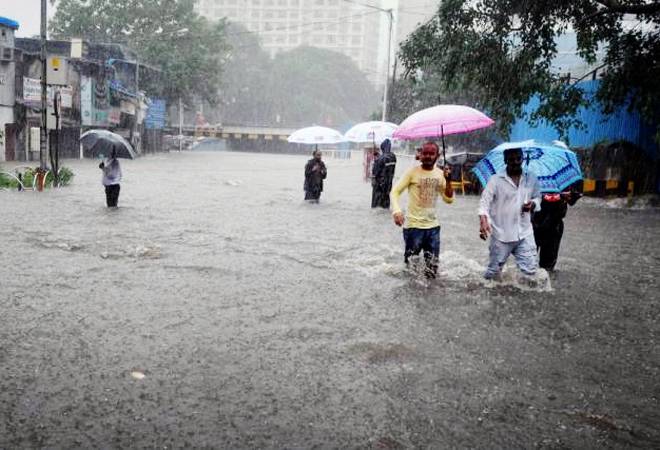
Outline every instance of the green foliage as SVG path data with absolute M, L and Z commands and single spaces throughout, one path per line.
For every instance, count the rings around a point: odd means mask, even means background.
M 61 167 L 59 171 L 60 184 L 63 186 L 69 185 L 73 179 L 75 175 L 72 170 L 66 167 Z
M 28 188 L 32 188 L 35 182 L 36 172 L 37 169 L 28 168 L 21 171 L 22 181 L 23 185 Z M 75 175 L 72 170 L 66 167 L 61 167 L 59 172 L 60 174 L 60 186 L 65 186 L 70 184 Z M 14 178 L 1 173 L 0 174 L 0 188 L 13 189 L 18 189 L 18 181 Z M 53 183 L 53 174 L 49 171 L 46 177 L 45 184 L 46 187 L 52 187 Z M 0 172 L 2 172 L 1 167 Z
M 162 76 L 157 80 L 146 79 L 140 84 L 148 83 L 149 93 L 175 99 L 181 96 L 186 100 L 196 96 L 201 97 L 212 103 L 216 101 L 227 51 L 224 22 L 211 23 L 194 12 L 194 0 L 56 0 L 57 9 L 50 25 L 51 34 L 56 38 L 81 37 L 93 42 L 107 42 L 124 43 L 137 52 L 141 61 L 162 69 Z
M 643 4 L 636 0 L 556 0 L 549 2 L 498 0 L 444 0 L 432 20 L 418 28 L 401 47 L 400 57 L 409 73 L 415 70 L 438 77 L 438 90 L 445 92 L 471 92 L 474 97 L 473 104 L 486 110 L 496 119 L 501 131 L 506 134 L 516 117 L 521 115 L 523 107 L 533 95 L 539 94 L 541 102 L 539 110 L 530 118 L 532 122 L 544 119 L 555 125 L 564 137 L 570 126 L 580 125 L 572 114 L 586 101 L 581 89 L 550 69 L 552 61 L 557 54 L 556 38 L 571 28 L 577 33 L 577 53 L 590 63 L 596 62 L 596 52 L 604 46 L 606 53 L 604 64 L 607 68 L 597 96 L 607 113 L 624 104 L 638 110 L 651 122 L 659 120 L 660 88 L 656 75 L 660 72 L 660 43 L 658 35 L 660 23 L 660 3 Z M 645 26 L 629 29 L 623 28 L 624 13 L 634 14 Z
M 365 76 L 348 56 L 328 50 L 312 47 L 299 47 L 280 54 L 272 61 L 270 94 L 277 94 L 272 97 L 274 109 L 279 112 L 283 123 L 298 125 L 310 125 L 314 123 L 319 125 L 336 126 L 348 121 L 364 120 L 377 102 L 378 98 L 373 88 Z

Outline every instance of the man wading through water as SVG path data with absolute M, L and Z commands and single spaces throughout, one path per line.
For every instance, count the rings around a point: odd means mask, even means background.
M 323 190 L 323 181 L 327 175 L 327 170 L 323 161 L 321 160 L 322 154 L 320 150 L 315 150 L 313 153 L 313 158 L 308 161 L 305 167 L 305 179 L 304 183 L 305 199 L 306 200 L 311 203 L 318 203 L 321 193 Z
M 422 148 L 420 155 L 421 166 L 413 167 L 407 171 L 392 190 L 390 195 L 394 222 L 398 226 L 404 226 L 403 235 L 405 246 L 404 261 L 408 266 L 410 257 L 423 251 L 426 266 L 424 272 L 427 278 L 436 278 L 440 245 L 440 226 L 436 216 L 436 202 L 438 194 L 442 195 L 443 201 L 448 204 L 454 202 L 454 194 L 450 181 L 451 170 L 447 167 L 443 171 L 436 167 L 436 162 L 439 156 L 439 148 L 435 143 L 427 142 Z M 399 198 L 402 192 L 408 189 L 408 207 L 405 217 L 399 206 Z
M 503 155 L 507 170 L 491 176 L 481 196 L 479 209 L 480 227 L 480 238 L 486 240 L 490 234 L 489 261 L 484 277 L 488 279 L 498 278 L 504 265 L 510 254 L 514 255 L 518 268 L 526 275 L 531 276 L 537 272 L 537 260 L 536 245 L 530 216 L 532 212 L 541 210 L 541 198 L 538 178 L 532 173 L 525 174 L 522 169 L 523 155 L 522 148 L 504 150 Z

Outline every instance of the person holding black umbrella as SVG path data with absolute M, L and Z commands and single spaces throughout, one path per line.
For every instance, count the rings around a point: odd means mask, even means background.
M 109 158 L 99 164 L 99 168 L 103 171 L 102 182 L 105 188 L 106 199 L 107 207 L 117 207 L 118 199 L 120 191 L 120 183 L 122 176 L 122 171 L 117 156 L 117 152 L 113 145 L 113 147 Z

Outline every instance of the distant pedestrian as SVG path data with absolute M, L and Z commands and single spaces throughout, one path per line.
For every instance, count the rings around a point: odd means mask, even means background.
M 567 213 L 568 205 L 573 206 L 583 194 L 572 190 L 568 192 L 556 193 L 546 193 L 542 195 L 541 210 L 533 213 L 532 220 L 536 244 L 539 251 L 539 266 L 549 271 L 553 271 L 557 261 L 560 244 L 563 235 L 564 227 L 563 220 Z
M 438 195 L 441 195 L 445 203 L 452 203 L 454 199 L 454 193 L 449 180 L 449 169 L 441 170 L 435 165 L 439 155 L 439 148 L 434 142 L 427 142 L 422 148 L 420 155 L 421 165 L 408 169 L 399 181 L 392 189 L 390 193 L 394 223 L 398 226 L 404 226 L 403 235 L 405 245 L 404 260 L 407 266 L 411 257 L 423 251 L 426 266 L 424 272 L 427 278 L 435 278 L 437 273 L 440 244 L 440 225 L 436 216 L 436 204 Z M 408 190 L 408 208 L 405 217 L 399 205 L 399 197 L 404 190 Z
M 99 168 L 103 171 L 102 183 L 105 188 L 106 199 L 107 207 L 117 207 L 118 199 L 120 191 L 120 183 L 122 176 L 121 168 L 118 160 L 116 156 L 117 154 L 115 149 L 113 148 L 111 152 L 110 158 L 107 159 L 99 164 Z
M 371 208 L 379 207 L 388 209 L 390 205 L 390 192 L 392 187 L 392 183 L 396 166 L 396 156 L 391 151 L 391 143 L 389 139 L 385 139 L 381 144 L 380 148 L 382 153 L 374 163 L 372 175 L 372 199 Z
M 504 150 L 505 171 L 491 176 L 482 194 L 479 207 L 480 229 L 480 237 L 485 240 L 490 236 L 489 261 L 484 277 L 488 279 L 498 277 L 510 254 L 514 255 L 518 267 L 526 275 L 536 274 L 537 266 L 536 246 L 530 217 L 532 212 L 541 208 L 541 197 L 537 177 L 530 173 L 524 174 L 522 168 L 523 153 L 520 148 Z
M 322 158 L 322 152 L 318 149 L 313 152 L 313 158 L 308 161 L 305 167 L 305 181 L 304 183 L 305 199 L 311 203 L 318 203 L 323 189 L 323 181 L 327 176 L 327 170 Z

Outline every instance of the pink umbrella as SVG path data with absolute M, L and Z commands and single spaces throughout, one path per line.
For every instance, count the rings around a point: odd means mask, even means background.
M 460 105 L 437 105 L 417 112 L 411 115 L 403 121 L 397 130 L 392 134 L 395 139 L 412 140 L 427 138 L 442 138 L 443 142 L 443 156 L 445 151 L 444 136 L 447 135 L 465 133 L 492 125 L 494 121 L 484 114 L 479 111 L 469 107 Z

